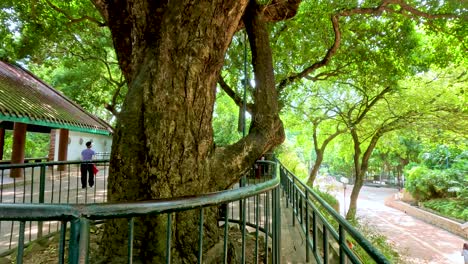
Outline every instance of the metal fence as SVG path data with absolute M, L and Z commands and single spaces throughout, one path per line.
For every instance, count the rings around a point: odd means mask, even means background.
M 73 162 L 54 162 L 0 165 L 0 204 L 72 204 L 102 203 L 107 200 L 106 188 L 109 160 L 97 160 L 93 162 L 99 170 L 95 178 L 95 185 L 91 188 L 82 189 L 80 177 L 80 166 L 83 162 L 79 161 Z M 12 249 L 16 247 L 18 242 L 18 233 L 21 227 L 19 223 L 14 221 L 0 221 L 0 254 Z M 29 242 L 41 237 L 58 231 L 60 222 L 55 221 L 37 222 L 29 221 L 25 227 L 25 243 Z M 18 178 L 10 178 L 11 170 L 21 170 L 22 177 Z
M 134 222 L 136 217 L 151 215 L 167 215 L 166 263 L 171 263 L 171 222 L 175 212 L 191 210 L 199 210 L 199 242 L 198 263 L 203 263 L 203 229 L 205 208 L 215 206 L 221 208 L 219 221 L 224 223 L 224 264 L 228 261 L 229 224 L 225 221 L 239 225 L 242 235 L 242 263 L 246 258 L 246 235 L 248 227 L 253 228 L 255 236 L 255 249 L 252 257 L 258 264 L 260 251 L 267 252 L 263 256 L 262 263 L 279 263 L 281 254 L 280 237 L 280 197 L 279 184 L 280 180 L 275 161 L 259 161 L 258 165 L 247 172 L 239 184 L 226 191 L 201 195 L 194 197 L 184 197 L 164 201 L 105 204 L 105 196 L 101 200 L 98 186 L 89 191 L 96 193 L 89 199 L 76 196 L 85 195 L 88 190 L 79 188 L 79 172 L 76 172 L 80 162 L 34 164 L 39 165 L 39 169 L 25 164 L 21 165 L 0 166 L 3 179 L 10 169 L 23 168 L 25 177 L 22 184 L 13 178 L 13 195 L 6 204 L 6 192 L 2 192 L 3 201 L 0 205 L 0 224 L 10 223 L 9 228 L 0 227 L 2 237 L 9 235 L 8 248 L 16 247 L 16 263 L 23 263 L 24 250 L 29 242 L 43 235 L 47 232 L 59 234 L 58 247 L 58 263 L 64 263 L 67 259 L 69 263 L 88 263 L 90 226 L 98 221 L 117 218 L 128 219 L 128 263 L 132 263 L 133 257 Z M 66 165 L 68 173 L 55 171 L 52 166 Z M 107 160 L 98 162 L 103 171 L 107 171 Z M 264 248 L 260 248 L 259 239 L 262 235 Z M 33 183 L 40 179 L 37 187 Z M 105 191 L 105 180 L 103 185 Z
M 312 254 L 316 263 L 368 263 L 356 254 L 356 249 L 359 248 L 366 254 L 366 259 L 370 259 L 372 263 L 390 263 L 381 252 L 380 252 L 360 233 L 347 221 L 328 204 L 315 192 L 280 163 L 279 167 L 281 178 L 281 182 L 286 199 L 286 207 L 292 206 L 292 216 L 293 225 L 299 224 L 306 237 L 305 249 L 306 251 L 306 261 L 309 262 Z
M 0 166 L 0 249 L 6 254 L 16 250 L 16 263 L 23 263 L 24 250 L 31 241 L 48 234 L 57 234 L 60 238 L 56 241 L 58 250 L 57 263 L 89 263 L 89 251 L 90 225 L 110 219 L 121 218 L 128 222 L 128 263 L 132 263 L 135 256 L 133 246 L 135 227 L 135 219 L 141 216 L 163 215 L 167 218 L 166 263 L 171 263 L 171 222 L 176 212 L 192 210 L 199 210 L 199 230 L 198 263 L 203 263 L 203 238 L 204 212 L 209 207 L 219 207 L 219 224 L 224 225 L 223 264 L 228 262 L 228 244 L 230 237 L 229 223 L 239 226 L 242 238 L 241 263 L 245 262 L 247 257 L 257 263 L 281 263 L 281 235 L 280 178 L 283 191 L 283 199 L 287 207 L 292 207 L 292 219 L 294 225 L 300 225 L 306 238 L 306 261 L 310 262 L 312 253 L 316 263 L 363 263 L 362 259 L 355 253 L 356 247 L 360 248 L 376 263 L 388 263 L 390 262 L 341 216 L 312 190 L 298 179 L 277 161 L 258 161 L 232 189 L 220 192 L 161 201 L 106 204 L 106 186 L 108 166 L 108 160 L 95 161 L 100 170 L 95 186 L 91 189 L 81 189 L 79 167 L 82 162 L 56 162 Z M 246 233 L 255 235 L 253 255 L 246 256 Z M 9 170 L 22 168 L 24 179 L 9 179 Z

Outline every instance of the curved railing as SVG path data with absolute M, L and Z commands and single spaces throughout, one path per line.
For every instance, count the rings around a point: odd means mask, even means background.
M 294 226 L 297 219 L 306 238 L 306 261 L 308 262 L 310 258 L 310 252 L 312 251 L 316 263 L 328 263 L 332 260 L 339 261 L 339 263 L 348 263 L 348 259 L 351 263 L 364 263 L 351 248 L 353 244 L 350 240 L 350 236 L 357 246 L 361 247 L 375 263 L 390 263 L 388 259 L 379 251 L 358 231 L 314 191 L 300 180 L 296 176 L 279 162 L 279 168 L 283 190 L 287 195 L 286 206 L 292 206 L 293 220 Z M 324 213 L 328 214 L 338 226 L 336 228 L 324 215 Z M 337 251 L 334 257 L 331 251 Z M 331 239 L 329 237 L 330 233 Z
M 0 239 L 0 258 L 3 244 L 4 254 L 10 253 L 16 249 L 16 263 L 22 263 L 25 245 L 42 236 L 60 234 L 58 245 L 58 262 L 63 264 L 67 258 L 69 263 L 87 263 L 89 255 L 90 226 L 107 219 L 122 218 L 128 220 L 128 263 L 132 263 L 135 218 L 142 216 L 163 214 L 167 215 L 166 262 L 171 263 L 171 223 L 173 214 L 182 211 L 199 210 L 199 231 L 198 264 L 203 262 L 203 228 L 205 208 L 215 206 L 219 209 L 219 221 L 224 224 L 223 263 L 228 262 L 229 222 L 239 226 L 242 236 L 241 258 L 237 262 L 244 263 L 248 257 L 256 263 L 281 263 L 281 236 L 280 177 L 283 191 L 283 202 L 287 207 L 292 206 L 292 218 L 294 226 L 298 222 L 306 238 L 304 259 L 309 263 L 312 253 L 316 263 L 363 263 L 351 245 L 362 248 L 375 263 L 390 263 L 377 249 L 311 189 L 298 179 L 280 163 L 278 174 L 278 161 L 257 161 L 256 167 L 249 170 L 234 189 L 202 195 L 155 201 L 106 204 L 106 188 L 108 160 L 95 161 L 100 171 L 93 189 L 81 189 L 79 181 L 79 167 L 82 162 L 55 162 L 13 165 L 0 165 L 0 238 L 7 238 L 6 244 Z M 253 256 L 246 256 L 246 229 L 247 225 L 255 229 L 255 247 Z M 5 179 L 11 169 L 23 169 L 23 179 Z M 262 248 L 259 242 L 259 236 L 264 236 Z M 70 232 L 70 238 L 67 243 L 66 232 Z M 260 251 L 272 253 L 260 255 Z M 68 252 L 64 251 L 68 242 Z
M 254 258 L 258 263 L 259 255 L 259 232 L 265 233 L 264 252 L 268 252 L 268 240 L 271 235 L 272 245 L 271 263 L 280 263 L 280 223 L 279 188 L 280 178 L 276 171 L 276 163 L 271 161 L 258 161 L 264 166 L 268 166 L 269 174 L 262 173 L 262 179 L 256 179 L 254 170 L 249 171 L 244 179 L 240 184 L 241 188 L 195 196 L 175 198 L 176 199 L 140 202 L 105 204 L 107 203 L 79 204 L 55 204 L 53 197 L 50 203 L 43 199 L 41 203 L 27 203 L 28 199 L 22 199 L 27 202 L 0 203 L 0 224 L 6 221 L 19 222 L 16 235 L 10 234 L 10 249 L 12 237 L 17 238 L 17 252 L 16 257 L 17 263 L 22 263 L 28 224 L 30 230 L 34 222 L 41 231 L 44 227 L 46 222 L 55 222 L 60 224 L 60 231 L 58 263 L 65 263 L 65 253 L 66 233 L 69 225 L 70 238 L 68 242 L 68 263 L 80 263 L 88 261 L 90 224 L 94 221 L 117 218 L 128 218 L 128 263 L 132 263 L 133 256 L 134 222 L 135 217 L 150 215 L 167 214 L 166 262 L 171 263 L 170 249 L 171 245 L 171 229 L 172 213 L 190 210 L 200 210 L 200 218 L 198 263 L 202 263 L 203 255 L 203 211 L 205 207 L 224 205 L 221 220 L 229 219 L 228 221 L 240 224 L 242 233 L 242 258 L 241 262 L 245 262 L 245 254 L 246 226 L 250 225 L 256 228 L 255 236 L 256 238 Z M 35 164 L 40 167 L 40 179 L 41 179 L 39 196 L 44 196 L 46 173 L 46 167 L 65 165 L 70 166 L 83 163 L 82 162 L 55 162 Z M 25 173 L 27 168 L 33 168 L 34 164 L 22 164 L 18 165 L 0 166 L 2 180 L 6 169 L 23 169 Z M 228 229 L 229 225 L 224 222 L 224 263 L 226 263 L 228 250 L 227 246 L 229 235 Z M 107 164 L 108 161 L 92 161 L 98 164 Z M 269 263 L 267 253 L 262 261 Z M 263 207 L 263 218 L 259 207 Z M 68 177 L 68 183 L 75 181 Z M 254 212 L 253 222 L 250 212 Z M 27 186 L 26 182 L 21 186 Z M 0 190 L 4 191 L 2 185 Z M 63 188 L 59 188 L 61 193 Z

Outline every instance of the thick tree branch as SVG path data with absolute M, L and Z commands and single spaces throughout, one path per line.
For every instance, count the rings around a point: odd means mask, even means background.
M 361 112 L 360 113 L 354 122 L 351 123 L 354 125 L 359 124 L 366 115 L 376 103 L 384 97 L 384 95 L 392 90 L 390 86 L 389 86 L 384 89 L 377 95 L 372 99 L 370 103 L 366 104 L 364 110 Z
M 121 90 L 126 84 L 126 83 L 123 79 L 116 87 L 116 88 L 114 91 L 110 104 L 106 104 L 105 107 L 108 110 L 115 116 L 117 117 L 119 113 L 116 108 L 117 104 L 117 100 L 120 95 Z
M 258 6 L 257 9 L 262 13 L 264 22 L 274 22 L 286 20 L 295 16 L 302 0 L 272 0 L 267 4 Z M 237 27 L 237 31 L 242 30 L 245 26 L 244 22 L 242 19 Z
M 454 14 L 430 14 L 419 10 L 413 7 L 402 0 L 383 0 L 380 5 L 374 8 L 358 8 L 348 9 L 340 11 L 337 15 L 340 16 L 345 17 L 359 14 L 363 14 L 379 16 L 384 12 L 395 13 L 411 17 L 413 18 L 418 17 L 423 17 L 429 19 L 451 18 L 455 18 L 458 16 Z M 389 5 L 398 5 L 401 9 L 396 9 Z
M 303 78 L 309 78 L 309 74 L 327 65 L 331 59 L 336 53 L 340 46 L 341 39 L 341 35 L 339 21 L 339 17 L 347 17 L 355 15 L 371 15 L 380 16 L 384 12 L 395 13 L 410 17 L 410 18 L 423 17 L 430 20 L 445 18 L 457 18 L 457 15 L 453 14 L 430 14 L 419 10 L 413 7 L 402 0 L 383 0 L 380 5 L 374 8 L 357 8 L 342 10 L 331 16 L 332 24 L 335 36 L 334 43 L 329 47 L 325 56 L 319 61 L 306 68 L 302 71 L 291 75 L 280 81 L 278 88 L 279 94 L 289 84 Z M 389 5 L 398 5 L 401 9 L 396 9 Z
M 253 107 L 252 121 L 248 135 L 235 144 L 222 148 L 216 149 L 214 158 L 211 163 L 213 172 L 221 171 L 226 172 L 222 175 L 214 174 L 212 183 L 220 188 L 227 188 L 238 180 L 242 172 L 246 170 L 257 159 L 263 154 L 275 146 L 283 142 L 285 137 L 282 123 L 279 117 L 278 97 L 276 92 L 273 68 L 273 62 L 271 49 L 269 41 L 269 33 L 261 12 L 256 5 L 255 1 L 251 0 L 244 15 L 244 19 L 252 53 L 252 62 L 255 75 L 255 79 L 256 87 L 253 95 L 255 103 Z
M 305 78 L 312 81 L 317 81 L 326 80 L 332 77 L 337 76 L 345 72 L 341 70 L 350 64 L 348 64 L 340 68 L 335 69 L 330 71 L 324 72 L 322 72 L 313 76 L 309 75 L 307 75 L 303 78 Z
M 69 14 L 69 13 L 55 5 L 48 0 L 46 0 L 46 3 L 54 10 L 62 14 L 68 19 L 70 20 L 70 24 L 78 23 L 87 20 L 96 24 L 100 27 L 103 27 L 107 24 L 93 17 L 87 16 L 87 15 L 77 18 L 74 17 Z
M 265 21 L 270 22 L 286 20 L 295 16 L 299 7 L 301 0 L 272 0 L 269 4 L 259 7 L 262 12 L 263 12 L 263 16 Z
M 333 15 L 331 18 L 332 23 L 335 36 L 332 46 L 328 49 L 326 54 L 322 60 L 313 64 L 305 69 L 301 73 L 294 74 L 284 79 L 279 83 L 278 88 L 278 93 L 281 93 L 288 84 L 298 80 L 307 76 L 319 68 L 323 67 L 328 64 L 331 59 L 336 53 L 340 45 L 341 41 L 341 34 L 339 26 L 339 18 L 337 15 Z
M 235 103 L 237 105 L 240 107 L 244 106 L 243 105 L 243 100 L 235 91 L 231 89 L 231 87 L 227 84 L 222 76 L 220 76 L 218 80 L 218 83 L 223 90 Z M 249 103 L 247 103 L 246 105 L 246 109 L 251 115 L 253 112 L 253 104 Z

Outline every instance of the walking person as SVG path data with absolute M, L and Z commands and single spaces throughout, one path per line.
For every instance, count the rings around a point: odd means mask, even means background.
M 468 243 L 464 243 L 463 246 L 462 251 L 462 255 L 464 258 L 464 263 L 467 264 L 468 264 Z
M 89 161 L 92 161 L 95 154 L 95 152 L 92 148 L 92 143 L 93 142 L 89 141 L 85 143 L 87 148 L 82 151 L 81 153 L 81 157 L 82 161 L 88 161 L 88 163 L 82 163 L 81 166 L 81 179 L 82 187 L 84 190 L 87 186 L 87 182 L 88 182 L 90 187 L 93 187 L 94 183 L 94 177 L 93 164 Z

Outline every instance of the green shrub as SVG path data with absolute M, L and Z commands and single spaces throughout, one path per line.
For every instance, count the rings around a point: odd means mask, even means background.
M 468 179 L 465 172 L 457 168 L 454 168 L 442 170 L 432 170 L 423 166 L 417 166 L 407 171 L 407 176 L 405 186 L 408 191 L 418 200 L 423 201 L 431 199 L 455 197 L 463 198 L 468 196 L 468 192 L 467 188 L 468 184 Z
M 443 198 L 441 199 L 436 199 L 423 202 L 423 206 L 433 210 L 444 216 L 457 219 L 464 221 L 468 221 L 468 198 Z
M 338 200 L 332 195 L 326 192 L 324 192 L 320 190 L 317 188 L 313 188 L 314 191 L 327 203 L 333 208 L 336 210 L 338 207 Z

